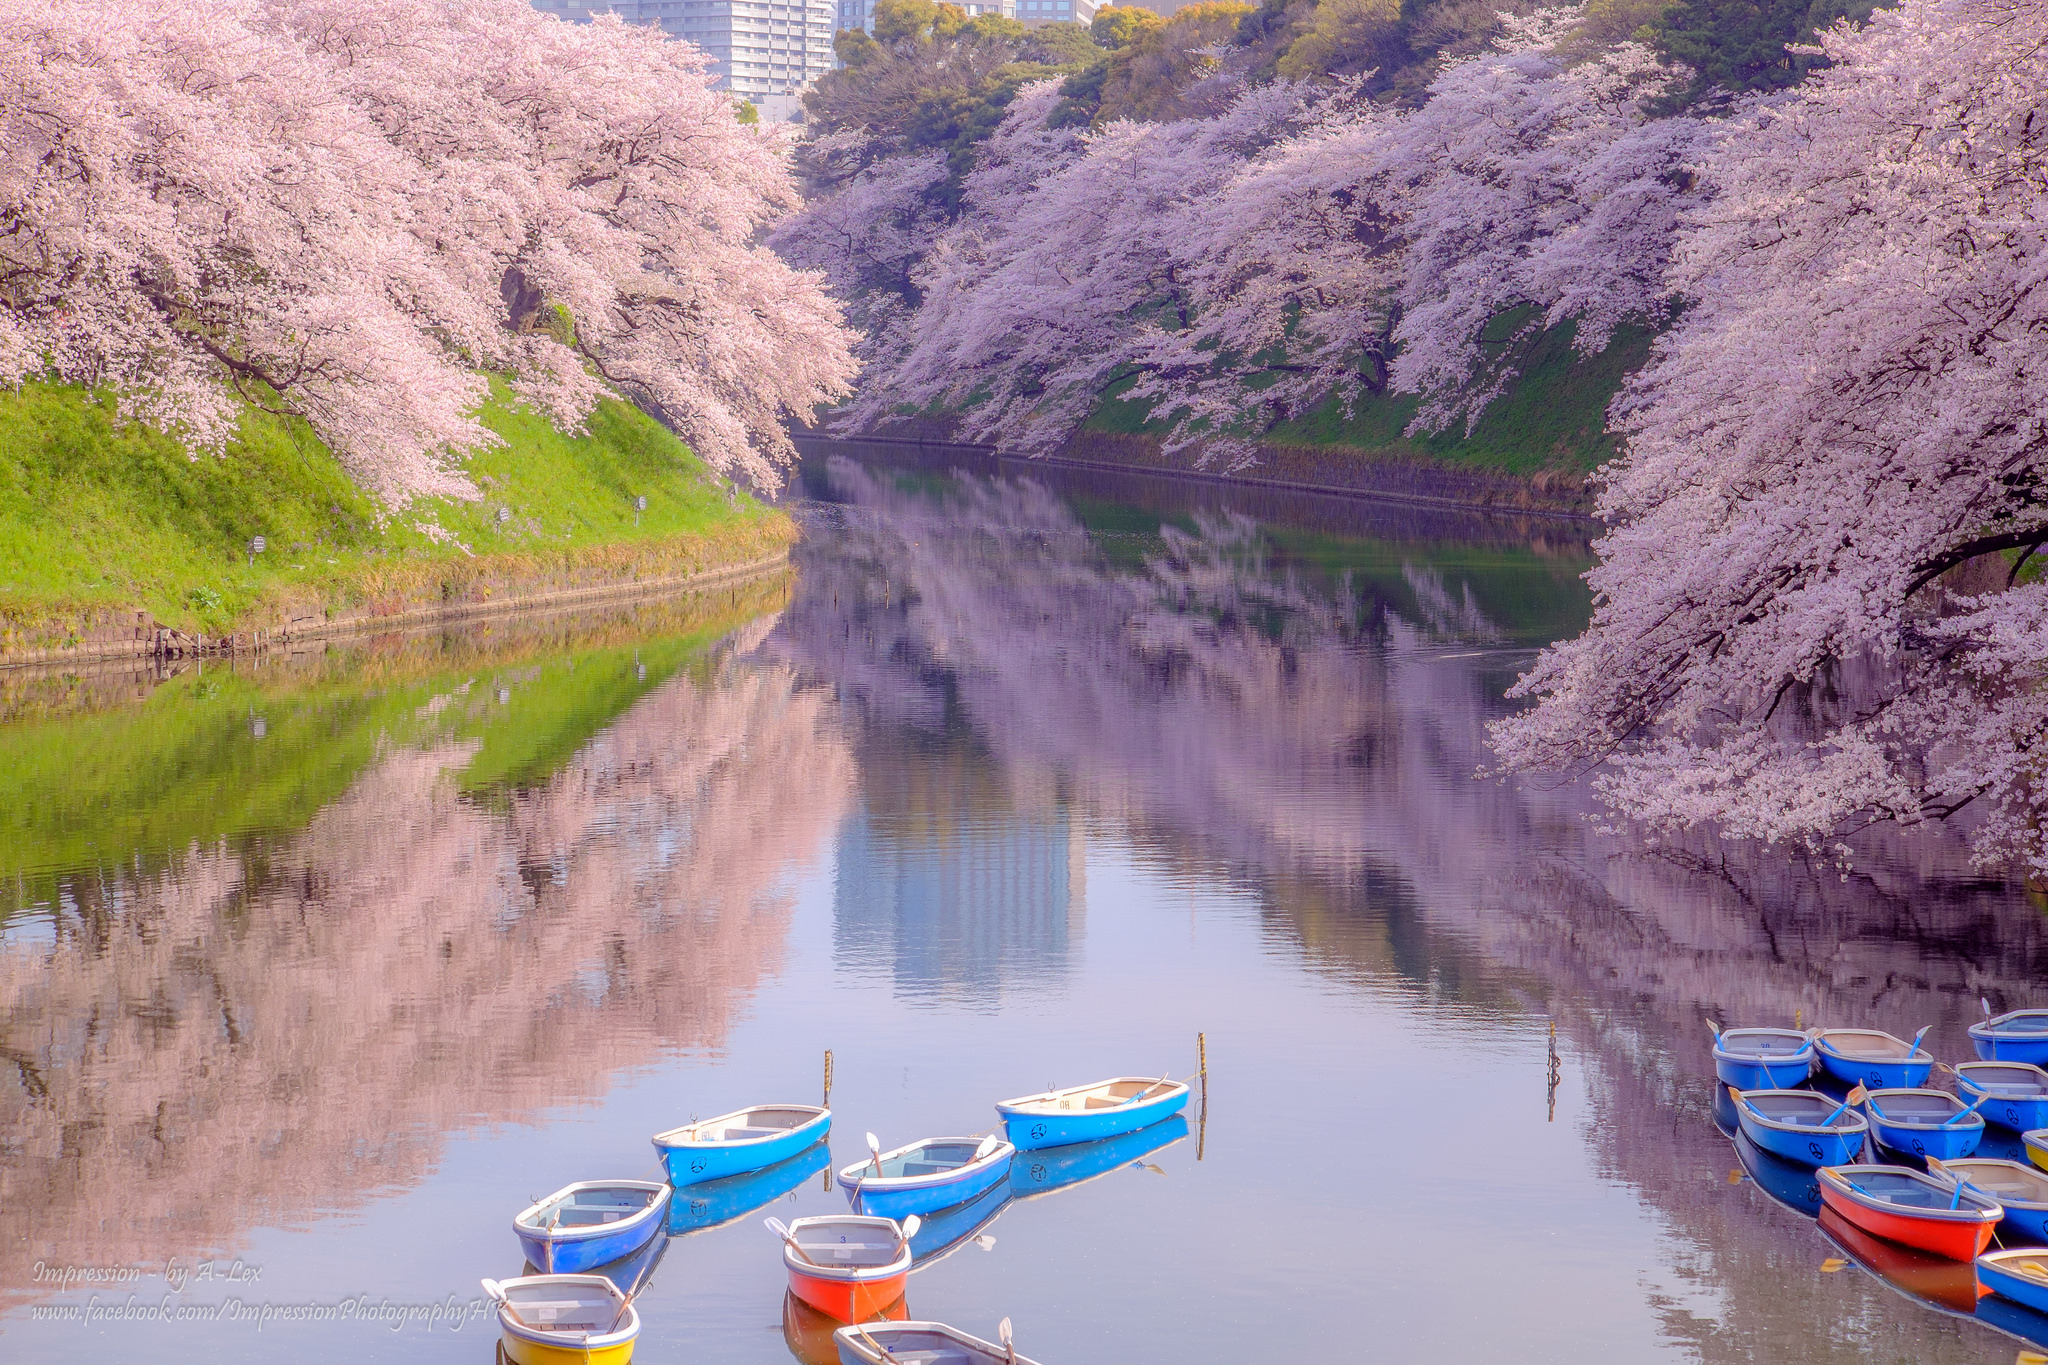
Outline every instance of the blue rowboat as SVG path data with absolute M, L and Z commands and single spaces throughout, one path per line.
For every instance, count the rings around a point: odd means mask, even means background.
M 647 1181 L 577 1181 L 520 1212 L 513 1226 L 528 1260 L 545 1274 L 577 1274 L 632 1254 L 664 1228 L 670 1190 L 665 1184 Z
M 1034 1198 L 1079 1185 L 1127 1167 L 1142 1164 L 1145 1158 L 1185 1138 L 1190 1130 L 1186 1115 L 1175 1115 L 1160 1123 L 1109 1139 L 1018 1153 L 1012 1160 L 1009 1185 L 1016 1199 Z
M 2029 1247 L 1990 1252 L 1977 1258 L 1976 1266 L 1980 1282 L 1994 1293 L 2038 1312 L 2048 1313 L 2048 1248 Z
M 2000 1240 L 2038 1246 L 2048 1242 L 2048 1176 L 2026 1164 L 2007 1160 L 1981 1157 L 1942 1163 L 1947 1175 L 1965 1181 L 1971 1188 L 1996 1200 L 2006 1211 L 2000 1226 Z
M 828 1134 L 831 1119 L 829 1109 L 814 1106 L 772 1105 L 737 1111 L 655 1135 L 651 1141 L 667 1169 L 670 1184 L 678 1188 L 763 1169 L 797 1155 Z
M 1990 1096 L 1978 1110 L 1988 1121 L 2019 1133 L 2048 1127 L 2048 1071 L 2029 1063 L 1981 1061 L 1956 1065 L 1958 1092 L 1967 1102 Z
M 986 1230 L 1008 1206 L 1011 1199 L 1011 1189 L 1006 1178 L 992 1185 L 980 1195 L 960 1205 L 923 1217 L 919 1228 L 910 1240 L 914 1274 L 943 1259 L 971 1241 L 983 1236 Z M 992 1249 L 995 1238 L 989 1237 L 982 1244 L 984 1250 Z
M 1832 1029 L 1818 1032 L 1814 1041 L 1823 1067 L 1847 1085 L 1864 1084 L 1871 1089 L 1922 1087 L 1931 1073 L 1934 1061 L 1930 1053 L 1916 1045 L 1879 1030 Z
M 835 1333 L 839 1365 L 891 1365 L 895 1362 L 918 1362 L 922 1365 L 1038 1365 L 1009 1346 L 990 1343 L 935 1321 L 902 1321 L 859 1324 L 839 1328 Z
M 784 1196 L 829 1166 L 829 1144 L 820 1141 L 796 1156 L 762 1170 L 686 1187 L 672 1197 L 668 1218 L 668 1231 L 671 1236 L 688 1235 L 727 1225 Z
M 1712 1050 L 1718 1080 L 1739 1090 L 1785 1089 L 1801 1084 L 1809 1078 L 1818 1056 L 1813 1040 L 1804 1032 L 1775 1028 L 1740 1028 L 1717 1032 Z
M 985 1137 L 931 1137 L 879 1155 L 879 1164 L 874 1158 L 844 1167 L 838 1177 L 853 1207 L 862 1214 L 900 1220 L 965 1203 L 1007 1178 L 1013 1145 L 992 1134 Z
M 1978 1057 L 1986 1061 L 2011 1061 L 2048 1066 L 2048 1009 L 2022 1009 L 1999 1015 L 1970 1026 L 1967 1031 Z
M 1944 1161 L 1971 1156 L 1982 1140 L 1985 1124 L 1980 1114 L 1967 1111 L 1969 1106 L 1948 1093 L 1930 1089 L 1902 1088 L 1869 1091 L 1865 1106 L 1877 1143 L 1895 1152 L 1922 1158 L 1932 1156 Z
M 1803 1164 L 1792 1162 L 1760 1148 L 1739 1131 L 1733 1141 L 1742 1169 L 1767 1196 L 1784 1206 L 1811 1218 L 1817 1216 L 1823 1206 L 1815 1170 Z
M 1030 1150 L 1104 1139 L 1146 1127 L 1181 1111 L 1190 1095 L 1187 1085 L 1164 1078 L 1123 1077 L 999 1102 L 995 1107 L 1005 1122 L 1007 1136 L 1018 1150 Z
M 1739 1093 L 1735 1098 L 1740 1131 L 1762 1150 L 1802 1165 L 1813 1167 L 1850 1164 L 1860 1155 L 1870 1124 L 1853 1107 L 1814 1091 L 1765 1089 Z

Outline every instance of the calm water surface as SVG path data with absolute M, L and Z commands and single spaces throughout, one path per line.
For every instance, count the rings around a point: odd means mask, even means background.
M 1015 1188 L 940 1228 L 958 1247 L 912 1276 L 910 1310 L 987 1335 L 1009 1315 L 1023 1351 L 1043 1361 L 2010 1361 L 2028 1321 L 1973 1322 L 1956 1287 L 1890 1267 L 1920 1299 L 1860 1268 L 1795 1209 L 1803 1190 L 1748 1177 L 1715 1122 L 1704 1021 L 1934 1027 L 1935 1054 L 1960 1060 L 1977 999 L 2032 1005 L 2047 953 L 2038 910 L 1938 838 L 1868 840 L 1850 872 L 1704 841 L 1660 848 L 1596 827 L 1577 789 L 1482 781 L 1483 725 L 1532 648 L 1581 622 L 1586 546 L 1570 525 L 1038 473 L 831 464 L 809 469 L 795 573 L 702 598 L 161 676 L 0 677 L 0 1353 L 11 1359 L 492 1361 L 496 1326 L 469 1313 L 480 1277 L 519 1273 L 512 1214 L 571 1179 L 651 1174 L 650 1133 L 751 1102 L 816 1099 L 832 1050 L 835 1165 L 857 1159 L 865 1129 L 888 1144 L 990 1127 L 994 1099 L 1116 1073 L 1191 1074 L 1207 1035 L 1208 1101 L 1083 1184 L 1020 1163 Z M 638 1361 L 829 1359 L 823 1327 L 786 1306 L 778 1249 L 759 1222 L 845 1208 L 812 1163 L 768 1210 L 669 1240 L 642 1293 Z M 61 1267 L 128 1269 L 81 1288 L 51 1281 Z

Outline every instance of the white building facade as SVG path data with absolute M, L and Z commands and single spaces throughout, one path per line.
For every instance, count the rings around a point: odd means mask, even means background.
M 537 9 L 571 21 L 584 22 L 597 13 L 616 12 L 629 23 L 656 24 L 668 35 L 694 43 L 710 57 L 721 88 L 761 106 L 770 117 L 782 116 L 794 106 L 794 98 L 835 64 L 832 43 L 838 0 L 531 0 Z
M 1100 6 L 1092 0 L 951 0 L 970 15 L 992 14 L 1021 20 L 1028 24 L 1061 21 L 1089 24 Z M 875 0 L 838 0 L 837 27 L 841 29 L 859 29 L 872 32 Z

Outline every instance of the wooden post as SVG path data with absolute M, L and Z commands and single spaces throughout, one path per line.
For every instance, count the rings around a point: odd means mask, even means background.
M 824 1053 L 823 1106 L 829 1110 L 833 1076 L 833 1052 L 828 1048 Z M 833 1173 L 829 1159 L 822 1173 L 821 1189 L 828 1192 L 832 1189 Z
M 1198 1139 L 1197 1160 L 1202 1160 L 1205 1154 L 1206 1136 L 1206 1119 L 1208 1100 L 1206 1056 L 1206 1036 L 1204 1032 L 1198 1032 L 1198 1072 L 1201 1088 L 1200 1108 L 1198 1118 Z

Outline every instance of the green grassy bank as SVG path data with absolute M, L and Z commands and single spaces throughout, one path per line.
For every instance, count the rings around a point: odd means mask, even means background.
M 309 615 L 386 614 L 431 602 L 464 601 L 517 589 L 666 576 L 760 558 L 786 546 L 795 534 L 787 516 L 730 491 L 680 440 L 628 403 L 607 400 L 579 436 L 565 436 L 497 390 L 482 419 L 508 443 L 470 457 L 465 465 L 484 496 L 476 502 L 424 499 L 390 515 L 353 486 L 335 458 L 302 424 L 250 409 L 225 454 L 192 456 L 172 438 L 117 419 L 110 404 L 74 387 L 34 384 L 0 395 L 0 657 L 10 650 L 74 642 L 120 614 L 144 613 L 165 626 L 214 635 Z M 248 545 L 259 535 L 268 547 L 252 559 Z
M 1527 477 L 1546 472 L 1585 474 L 1614 456 L 1617 448 L 1605 425 L 1606 409 L 1627 375 L 1645 363 L 1654 333 L 1642 327 L 1623 327 L 1600 354 L 1585 357 L 1572 349 L 1576 329 L 1569 322 L 1509 346 L 1505 339 L 1491 344 L 1493 364 L 1510 364 L 1518 372 L 1468 433 L 1461 425 L 1437 434 L 1412 437 L 1404 434 L 1420 407 L 1415 395 L 1385 393 L 1366 396 L 1347 413 L 1337 398 L 1265 430 L 1258 439 L 1265 445 L 1349 450 L 1364 458 L 1427 462 Z M 1114 385 L 1081 430 L 1109 435 L 1160 435 L 1167 430 L 1166 413 L 1121 396 L 1135 381 L 1135 375 Z M 1526 319 L 1524 309 L 1495 320 L 1488 330 L 1512 338 Z

